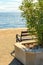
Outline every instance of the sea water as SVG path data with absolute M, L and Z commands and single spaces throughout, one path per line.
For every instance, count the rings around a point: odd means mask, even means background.
M 21 12 L 0 12 L 0 29 L 7 28 L 25 28 L 26 26 L 26 20 L 21 16 Z

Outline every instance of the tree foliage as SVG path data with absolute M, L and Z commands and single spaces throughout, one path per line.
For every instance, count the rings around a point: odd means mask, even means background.
M 26 23 L 28 30 L 32 30 L 31 34 L 32 33 L 34 32 L 32 31 L 36 31 L 37 33 L 38 39 L 38 43 L 41 45 L 43 45 L 43 0 L 37 0 L 37 2 L 34 2 L 34 0 L 23 0 L 22 5 L 21 4 L 20 8 L 23 12 L 22 11 L 22 16 L 26 19 Z

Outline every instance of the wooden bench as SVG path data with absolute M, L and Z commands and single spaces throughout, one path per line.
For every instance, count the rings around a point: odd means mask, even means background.
M 17 34 L 16 37 L 16 42 L 20 42 L 24 43 L 29 42 L 30 39 L 30 41 L 34 40 L 33 43 L 37 40 L 37 38 L 35 34 L 31 34 L 27 31 L 22 31 L 20 35 Z M 31 43 L 32 43 L 32 42 L 31 41 Z

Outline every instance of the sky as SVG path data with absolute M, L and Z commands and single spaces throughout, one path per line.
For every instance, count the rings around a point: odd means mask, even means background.
M 20 3 L 21 5 L 22 0 L 0 0 L 0 12 L 9 12 L 20 11 L 19 9 Z
M 20 12 L 19 7 L 21 4 L 22 0 L 0 0 L 0 12 L 16 12 L 14 11 L 19 12 L 19 10 Z M 35 0 L 35 1 L 36 1 L 37 0 Z

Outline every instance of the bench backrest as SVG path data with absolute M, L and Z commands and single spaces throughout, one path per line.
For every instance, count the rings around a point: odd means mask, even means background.
M 27 31 L 22 31 L 21 34 L 21 41 L 22 41 L 26 40 L 24 41 L 28 40 L 37 39 L 37 38 L 35 34 L 31 34 Z
M 37 39 L 36 34 L 30 34 L 29 31 L 22 31 L 20 37 L 18 37 L 19 35 L 16 36 L 17 38 L 17 41 L 25 43 L 27 42 L 28 44 L 28 42 L 32 43 L 33 42 L 33 43 L 37 43 L 36 42 Z M 33 41 L 32 42 L 31 42 L 29 41 Z

